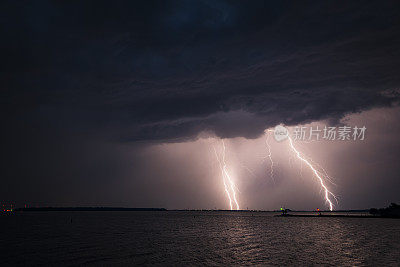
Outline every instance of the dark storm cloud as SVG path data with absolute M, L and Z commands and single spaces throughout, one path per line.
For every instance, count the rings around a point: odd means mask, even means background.
M 296 3 L 283 1 L 203 1 L 81 2 L 72 3 L 44 1 L 18 2 L 3 2 L 1 7 L 2 57 L 1 72 L 3 117 L 6 124 L 25 123 L 31 132 L 34 127 L 46 133 L 49 127 L 64 131 L 96 131 L 107 132 L 109 138 L 125 141 L 152 140 L 170 141 L 190 139 L 202 131 L 213 132 L 222 137 L 243 136 L 249 138 L 257 137 L 266 128 L 281 123 L 290 125 L 324 119 L 336 121 L 346 114 L 378 106 L 386 106 L 396 102 L 399 96 L 382 92 L 399 89 L 400 77 L 398 69 L 400 40 L 399 5 L 396 1 L 342 3 L 334 1 Z
M 219 177 L 219 170 L 210 156 L 208 144 L 202 141 L 179 143 L 196 138 L 201 131 L 226 137 L 256 138 L 266 128 L 281 123 L 292 125 L 322 120 L 335 124 L 346 114 L 381 106 L 389 106 L 399 102 L 400 22 L 398 1 L 371 2 L 367 1 L 301 1 L 147 1 L 1 1 L 0 6 L 0 115 L 1 121 L 0 142 L 2 159 L 0 201 L 15 201 L 19 204 L 38 205 L 90 205 L 163 206 L 171 208 L 206 207 L 225 207 L 225 197 Z M 337 151 L 322 147 L 315 149 L 324 166 L 331 162 L 338 183 L 349 185 L 348 190 L 362 188 L 357 195 L 340 187 L 346 198 L 342 207 L 356 207 L 366 205 L 384 205 L 390 198 L 396 201 L 398 147 L 396 140 L 398 111 L 396 107 L 389 122 L 390 138 L 380 139 L 378 134 L 385 123 L 379 116 L 367 124 L 369 143 L 349 151 L 347 144 Z M 292 183 L 289 174 L 280 178 L 294 191 L 263 187 L 265 168 L 263 164 L 258 182 L 237 171 L 243 193 L 240 198 L 252 207 L 277 208 L 286 196 L 299 203 L 297 196 L 308 194 L 301 184 Z M 258 160 L 257 155 L 263 153 L 264 139 L 226 141 L 229 151 L 237 150 L 244 160 Z M 301 205 L 312 208 L 314 202 L 302 200 Z M 382 179 L 376 179 L 382 169 L 388 174 Z M 381 185 L 382 190 L 375 190 L 374 184 Z M 368 203 L 371 194 L 377 200 Z M 378 110 L 367 115 L 385 113 Z M 375 158 L 379 164 L 365 160 Z M 279 158 L 283 151 L 274 150 Z M 264 196 L 272 197 L 266 202 Z

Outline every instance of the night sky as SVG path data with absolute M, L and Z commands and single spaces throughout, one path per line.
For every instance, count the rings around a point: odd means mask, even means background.
M 299 142 L 297 148 L 325 168 L 335 182 L 329 188 L 339 197 L 335 209 L 354 209 L 386 206 L 391 202 L 400 202 L 400 66 L 400 2 L 396 1 L 183 1 L 147 1 L 4 1 L 0 3 L 1 167 L 0 201 L 32 206 L 107 206 L 224 209 L 228 208 L 220 171 L 212 150 L 223 138 L 227 147 L 227 162 L 235 180 L 242 209 L 276 209 L 283 205 L 295 209 L 326 208 L 318 184 L 312 174 L 291 156 L 285 143 L 272 142 L 272 152 L 276 160 L 275 182 L 269 176 L 269 165 L 263 159 L 266 153 L 264 130 L 282 124 L 290 128 L 303 125 L 367 126 L 365 141 L 335 141 Z

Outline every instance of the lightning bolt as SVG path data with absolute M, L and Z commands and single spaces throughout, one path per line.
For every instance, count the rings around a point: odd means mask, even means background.
M 255 178 L 257 177 L 253 170 L 249 168 L 249 167 L 244 164 L 238 156 L 238 153 L 236 153 L 230 152 L 234 155 L 235 155 L 236 160 L 238 161 L 241 167 L 249 173 L 249 174 Z M 237 192 L 241 193 L 239 189 L 235 186 L 235 188 L 239 191 Z
M 229 200 L 230 207 L 231 211 L 233 208 L 232 203 L 232 199 L 229 192 L 228 187 L 226 183 L 225 175 L 224 174 L 223 165 L 220 160 L 218 156 L 218 154 L 214 146 L 213 147 L 215 154 L 216 157 L 219 164 L 222 175 L 223 185 L 224 183 L 224 188 Z
M 266 143 L 265 141 L 267 148 L 268 152 L 267 157 L 269 158 L 270 164 L 270 177 L 275 184 L 274 173 L 274 163 L 272 157 L 271 149 L 269 141 L 270 135 L 267 130 L 266 133 L 267 134 Z
M 288 133 L 287 135 L 289 142 L 290 147 L 297 157 L 299 159 L 307 165 L 313 172 L 316 177 L 317 177 L 324 192 L 326 202 L 329 204 L 330 211 L 334 210 L 333 209 L 333 204 L 329 197 L 330 195 L 337 200 L 335 195 L 331 192 L 328 189 L 324 183 L 323 178 L 328 178 L 330 181 L 330 177 L 326 174 L 325 170 L 323 170 L 325 174 L 326 175 L 323 175 L 311 164 L 309 160 L 305 159 L 298 150 L 294 147 L 293 142 Z
M 236 205 L 236 209 L 239 210 L 239 206 L 238 202 L 236 198 L 235 186 L 234 182 L 230 176 L 227 170 L 227 168 L 225 160 L 225 153 L 226 149 L 225 146 L 224 141 L 222 138 L 223 152 L 222 162 L 223 164 L 223 168 L 225 175 L 229 182 L 231 189 L 231 190 L 233 193 L 233 198 Z
M 222 161 L 220 158 L 215 148 L 216 147 L 212 147 L 214 148 L 215 155 L 219 164 L 222 176 L 225 191 L 228 197 L 230 206 L 230 209 L 233 210 L 233 202 L 234 202 L 236 206 L 236 210 L 240 209 L 236 196 L 236 186 L 227 169 L 227 165 L 225 159 L 226 149 L 225 144 L 223 140 L 221 140 L 222 142 Z M 230 191 L 232 192 L 232 197 L 230 192 Z
M 241 166 L 243 168 L 254 177 L 256 178 L 257 176 L 256 175 L 252 170 L 242 163 Z M 240 191 L 239 192 L 240 194 Z
M 274 162 L 272 158 L 271 147 L 269 141 L 270 136 L 268 132 L 273 131 L 271 130 L 265 130 L 265 132 L 267 136 L 265 142 L 267 151 L 267 155 L 263 157 L 262 156 L 263 161 L 267 159 L 268 158 L 269 163 L 270 161 L 270 167 L 269 171 L 270 177 L 274 183 L 275 185 L 274 172 Z

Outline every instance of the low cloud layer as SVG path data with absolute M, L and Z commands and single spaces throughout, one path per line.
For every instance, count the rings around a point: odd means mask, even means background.
M 107 131 L 108 138 L 121 141 L 180 141 L 193 138 L 203 131 L 212 132 L 221 137 L 237 137 L 256 138 L 264 129 L 280 123 L 291 125 L 324 119 L 338 120 L 346 114 L 375 107 L 391 105 L 398 100 L 398 95 L 384 92 L 398 92 L 400 81 L 398 70 L 400 37 L 399 2 L 359 3 L 355 1 L 344 6 L 336 1 L 306 3 L 253 1 L 249 3 L 229 1 L 144 1 L 139 3 L 129 2 L 112 5 L 106 2 L 72 4 L 52 2 L 37 2 L 22 6 L 17 3 L 4 3 L 2 9 L 2 79 L 3 89 L 2 106 L 4 119 L 10 122 L 17 119 L 23 119 L 34 125 L 44 123 L 67 129 L 83 128 L 94 131 Z

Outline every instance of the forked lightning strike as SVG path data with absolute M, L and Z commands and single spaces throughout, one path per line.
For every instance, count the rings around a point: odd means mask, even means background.
M 331 212 L 333 209 L 333 204 L 329 197 L 329 195 L 332 195 L 336 200 L 336 196 L 331 192 L 328 189 L 325 185 L 323 179 L 320 174 L 319 171 L 316 170 L 310 162 L 303 157 L 301 155 L 299 151 L 294 147 L 293 142 L 289 134 L 287 135 L 291 149 L 293 150 L 297 157 L 298 158 L 303 162 L 312 170 L 314 174 L 318 179 L 324 191 L 325 195 L 325 199 L 328 204 L 329 204 L 330 210 Z
M 266 145 L 268 150 L 267 158 L 268 156 L 270 163 L 270 177 L 275 184 L 274 173 L 274 163 L 272 157 L 271 149 L 269 141 L 270 133 L 269 135 L 268 131 L 265 131 L 267 135 L 266 141 Z
M 238 202 L 236 198 L 236 194 L 235 187 L 236 187 L 233 180 L 232 179 L 229 174 L 227 170 L 227 168 L 225 160 L 225 149 L 226 151 L 225 145 L 223 140 L 222 138 L 223 151 L 223 155 L 222 159 L 223 164 L 223 168 L 225 175 L 227 178 L 230 184 L 231 190 L 233 193 L 233 199 L 236 205 L 236 209 L 238 210 L 240 209 L 239 206 Z
M 236 210 L 239 210 L 240 208 L 236 197 L 236 193 L 235 189 L 236 187 L 233 180 L 230 176 L 228 172 L 227 167 L 225 160 L 226 148 L 223 140 L 221 140 L 223 149 L 222 152 L 222 161 L 221 161 L 215 148 L 216 147 L 212 147 L 214 148 L 215 155 L 219 163 L 223 181 L 224 185 L 224 188 L 229 200 L 230 208 L 233 211 L 233 207 L 232 202 L 234 202 L 236 206 Z M 229 187 L 227 184 L 226 179 L 229 183 Z M 231 192 L 232 190 L 232 198 L 231 195 L 230 190 Z
M 332 183 L 333 183 L 331 178 L 322 167 L 315 163 L 310 159 L 311 160 L 308 160 L 302 156 L 300 152 L 294 147 L 292 139 L 289 135 L 288 131 L 287 133 L 287 137 L 289 141 L 289 146 L 296 156 L 299 159 L 307 165 L 318 179 L 320 183 L 321 187 L 321 188 L 324 192 L 326 202 L 329 204 L 329 208 L 331 212 L 333 209 L 333 204 L 330 198 L 331 195 L 336 201 L 337 203 L 337 199 L 335 195 L 331 192 L 328 189 L 324 183 L 324 179 L 326 179 Z M 271 163 L 270 175 L 273 180 L 274 180 L 274 173 L 273 171 L 274 163 L 272 159 L 271 148 L 269 142 L 269 132 L 275 132 L 271 130 L 266 130 L 265 132 L 267 135 L 266 141 L 267 151 L 268 152 L 267 156 L 269 159 Z M 318 166 L 316 167 L 322 169 L 322 173 L 316 169 L 313 165 L 313 164 Z M 302 164 L 301 167 L 300 173 L 302 176 Z
M 215 147 L 213 145 L 213 147 L 215 154 L 216 157 L 219 164 L 222 176 L 223 184 L 224 184 L 224 188 L 229 200 L 230 207 L 231 211 L 233 209 L 232 204 L 232 199 L 230 195 L 229 190 L 227 186 L 225 177 L 224 172 L 221 161 L 220 160 L 216 151 Z

